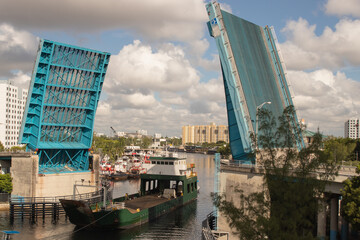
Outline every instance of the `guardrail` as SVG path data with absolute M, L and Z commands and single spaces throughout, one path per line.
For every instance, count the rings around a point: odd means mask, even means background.
M 202 239 L 205 240 L 218 240 L 216 239 L 228 240 L 229 235 L 228 232 L 225 232 L 216 230 L 216 224 L 217 218 L 214 214 L 214 212 L 209 213 L 206 218 L 202 223 Z
M 103 200 L 103 193 L 102 189 L 97 191 L 83 194 L 61 196 L 51 197 L 20 197 L 14 196 L 9 199 L 10 211 L 10 222 L 13 222 L 15 218 L 21 218 L 22 220 L 28 216 L 32 222 L 36 222 L 38 217 L 42 217 L 45 222 L 45 217 L 50 215 L 53 222 L 55 222 L 59 219 L 60 215 L 65 215 L 65 212 L 60 203 L 59 199 L 77 200 L 81 200 L 86 202 L 90 205 L 102 202 Z M 107 195 L 107 199 L 112 199 L 112 192 L 108 190 Z
M 232 162 L 225 162 L 227 163 L 221 162 L 221 167 L 234 167 L 248 169 L 257 169 L 259 173 L 260 172 L 266 168 L 263 165 L 259 164 L 244 164 L 239 161 L 236 161 Z M 356 174 L 356 171 L 357 167 L 348 165 L 339 165 L 339 174 L 342 174 L 347 175 L 347 173 L 351 175 Z M 321 170 L 322 169 L 318 170 L 321 171 Z
M 93 198 L 96 195 L 101 195 L 102 190 L 98 190 L 98 191 L 88 193 L 72 195 L 59 196 L 51 197 L 29 197 L 13 196 L 9 199 L 9 203 L 15 203 L 13 204 L 20 203 L 45 203 L 52 202 L 54 203 L 59 202 L 59 199 L 79 200 L 85 200 Z

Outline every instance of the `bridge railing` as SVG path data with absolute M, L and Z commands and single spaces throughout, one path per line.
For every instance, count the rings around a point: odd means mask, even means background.
M 58 203 L 60 198 L 61 199 L 78 200 L 85 200 L 92 199 L 95 197 L 102 196 L 102 192 L 103 191 L 99 190 L 98 191 L 81 194 L 71 195 L 60 196 L 50 197 L 31 197 L 11 196 L 9 199 L 9 203 L 17 204 L 30 203 Z
M 38 217 L 42 217 L 43 221 L 45 221 L 45 216 L 51 216 L 52 221 L 56 222 L 59 218 L 60 215 L 65 215 L 66 214 L 60 203 L 59 199 L 78 200 L 82 200 L 86 202 L 90 205 L 100 203 L 104 200 L 103 197 L 103 193 L 102 189 L 97 191 L 82 194 L 61 196 L 51 197 L 25 197 L 13 196 L 9 199 L 10 211 L 10 222 L 13 222 L 15 218 L 21 218 L 22 220 L 26 217 L 30 218 L 32 222 L 36 222 Z M 107 200 L 112 199 L 112 191 L 107 191 Z
M 214 212 L 209 213 L 206 218 L 202 223 L 202 239 L 205 240 L 215 240 L 219 239 L 226 240 L 229 238 L 229 233 L 227 232 L 220 231 L 216 230 L 216 218 L 217 218 L 214 213 Z
M 254 164 L 242 163 L 241 161 L 237 161 L 231 162 L 224 163 L 223 162 L 221 166 L 225 166 L 236 167 L 252 169 L 262 170 L 265 169 L 264 165 L 258 164 Z M 345 165 L 340 165 L 339 168 L 339 174 L 344 174 L 349 173 L 351 176 L 356 173 L 357 166 Z M 319 169 L 320 172 L 323 169 Z

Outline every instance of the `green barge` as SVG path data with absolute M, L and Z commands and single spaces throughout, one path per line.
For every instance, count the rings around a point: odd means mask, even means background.
M 196 199 L 198 194 L 197 175 L 193 170 L 195 166 L 194 164 L 186 164 L 185 160 L 169 158 L 164 158 L 158 161 L 152 161 L 148 167 L 148 174 L 140 174 L 141 181 L 140 190 L 138 194 L 116 198 L 109 202 L 104 201 L 106 206 L 90 205 L 83 201 L 61 199 L 60 201 L 68 216 L 71 223 L 81 227 L 128 229 L 145 223 Z

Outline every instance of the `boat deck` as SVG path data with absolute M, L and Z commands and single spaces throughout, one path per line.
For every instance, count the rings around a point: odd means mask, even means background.
M 160 197 L 156 194 L 157 195 L 148 195 L 137 198 L 130 200 L 126 200 L 125 203 L 125 207 L 128 208 L 133 209 L 135 210 L 139 208 L 140 210 L 148 208 L 150 208 L 159 204 L 169 201 L 171 199 Z

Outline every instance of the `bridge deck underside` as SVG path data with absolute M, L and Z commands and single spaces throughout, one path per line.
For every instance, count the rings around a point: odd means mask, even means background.
M 264 28 L 221 10 L 218 3 L 208 3 L 207 8 L 210 20 L 208 24 L 210 35 L 215 38 L 219 53 L 224 82 L 229 128 L 229 137 L 233 159 L 249 162 L 254 160 L 247 157 L 253 150 L 253 142 L 250 137 L 250 133 L 255 133 L 257 126 L 257 108 L 265 102 L 271 102 L 271 104 L 263 105 L 263 107 L 272 112 L 273 116 L 277 119 L 282 113 L 285 108 L 293 104 L 290 93 L 282 66 L 271 30 L 267 27 Z M 294 120 L 293 127 L 297 127 L 297 118 L 295 113 Z

